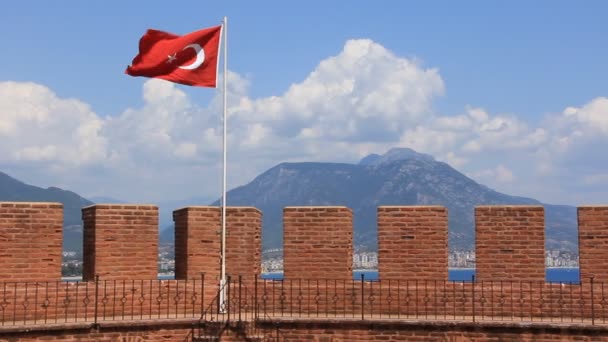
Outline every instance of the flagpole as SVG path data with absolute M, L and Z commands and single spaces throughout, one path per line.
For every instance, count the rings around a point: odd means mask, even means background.
M 222 224 L 221 241 L 221 263 L 220 286 L 220 303 L 222 312 L 225 312 L 226 290 L 225 286 L 226 282 L 226 207 L 227 203 L 226 199 L 227 177 L 227 108 L 227 53 L 227 17 L 224 15 L 222 27 L 224 55 L 223 58 L 224 63 L 223 66 L 223 139 L 223 163 L 222 186 L 222 216 L 221 220 Z

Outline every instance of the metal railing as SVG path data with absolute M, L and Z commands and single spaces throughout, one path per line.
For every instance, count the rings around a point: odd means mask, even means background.
M 281 318 L 344 318 L 362 320 L 386 319 L 409 320 L 494 321 L 561 322 L 582 323 L 595 325 L 608 323 L 608 285 L 590 278 L 580 283 L 552 283 L 529 281 L 483 281 L 461 282 L 413 279 L 384 279 L 376 281 L 341 279 L 303 279 L 261 280 L 254 276 L 233 278 L 226 283 L 227 301 L 219 304 L 218 287 L 215 281 L 207 281 L 202 274 L 199 279 L 177 280 L 97 280 L 89 282 L 0 282 L 0 326 L 22 326 L 86 322 L 96 324 L 111 321 L 173 319 L 199 319 L 199 326 L 216 322 L 233 326 L 249 324 L 248 333 L 255 333 L 252 322 L 277 320 Z
M 258 336 L 263 335 L 263 331 L 257 327 L 256 322 L 258 313 L 255 288 L 252 292 L 248 287 L 247 284 L 256 284 L 256 281 L 244 282 L 242 276 L 239 276 L 235 282 L 229 275 L 223 289 L 219 289 L 216 296 L 210 302 L 202 313 L 197 326 L 192 329 L 191 335 L 197 337 L 203 336 L 207 339 L 218 338 L 228 331 L 229 334 L 243 337 L 247 340 L 253 336 Z M 224 288 L 226 291 L 226 300 L 224 303 L 220 302 L 220 293 Z
M 96 324 L 106 321 L 193 318 L 199 318 L 205 303 L 205 280 L 203 274 L 200 279 L 178 280 L 102 280 L 96 277 L 95 281 L 83 282 L 65 282 L 61 281 L 45 282 L 0 282 L 0 326 L 35 325 L 70 323 L 91 323 Z
M 580 283 L 552 283 L 529 281 L 481 281 L 462 282 L 430 280 L 388 280 L 366 281 L 363 274 L 360 280 L 334 279 L 306 279 L 260 280 L 256 296 L 260 310 L 257 318 L 342 318 L 368 320 L 372 319 L 478 321 L 572 322 L 591 324 L 606 324 L 608 320 L 608 286 L 603 283 L 594 282 L 592 278 Z

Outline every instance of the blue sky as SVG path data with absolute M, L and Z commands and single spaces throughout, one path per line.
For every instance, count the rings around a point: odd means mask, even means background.
M 482 183 L 508 193 L 534 197 L 548 202 L 573 204 L 608 202 L 608 158 L 602 155 L 608 141 L 608 29 L 606 1 L 471 1 L 297 2 L 275 1 L 254 2 L 148 1 L 144 2 L 21 1 L 3 4 L 0 18 L 3 46 L 0 61 L 0 119 L 0 138 L 5 142 L 1 148 L 0 169 L 33 184 L 63 186 L 88 196 L 103 195 L 134 201 L 157 201 L 166 197 L 217 196 L 219 172 L 217 93 L 214 89 L 191 88 L 126 76 L 122 72 L 137 52 L 137 42 L 148 27 L 180 34 L 218 24 L 224 15 L 229 17 L 229 67 L 231 75 L 232 140 L 230 185 L 240 185 L 278 162 L 311 160 L 354 162 L 369 152 L 382 153 L 392 146 L 412 147 L 447 162 Z

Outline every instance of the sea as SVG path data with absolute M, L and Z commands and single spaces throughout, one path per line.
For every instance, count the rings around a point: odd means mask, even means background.
M 565 283 L 571 283 L 575 284 L 580 283 L 580 275 L 579 268 L 546 268 L 546 282 Z M 465 282 L 470 282 L 474 280 L 475 273 L 475 269 L 467 268 L 468 269 L 454 268 L 448 271 L 448 281 Z M 357 280 L 378 281 L 378 272 L 374 270 L 355 270 L 353 273 L 353 279 Z M 283 272 L 275 272 L 273 273 L 262 273 L 262 279 L 283 280 Z
M 546 282 L 563 283 L 569 283 L 576 284 L 580 283 L 580 275 L 579 268 L 567 268 L 562 267 L 558 268 L 546 268 Z M 456 282 L 470 282 L 474 280 L 475 273 L 475 269 L 467 268 L 468 269 L 456 268 L 448 270 L 448 280 Z M 353 280 L 378 281 L 378 272 L 374 270 L 355 270 L 353 273 Z M 261 276 L 262 279 L 275 280 L 279 281 L 283 279 L 283 272 L 272 272 L 270 273 L 263 273 Z M 174 274 L 158 274 L 158 280 L 170 280 L 174 279 Z M 63 277 L 62 279 L 69 282 L 80 281 L 81 277 L 78 276 L 74 277 Z

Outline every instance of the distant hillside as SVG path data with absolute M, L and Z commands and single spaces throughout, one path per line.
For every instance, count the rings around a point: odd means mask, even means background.
M 73 192 L 54 187 L 50 187 L 46 189 L 24 183 L 0 171 L 0 201 L 43 202 L 59 202 L 63 204 L 64 210 L 64 246 L 64 250 L 82 250 L 82 231 L 81 208 L 94 203 L 84 198 Z
M 282 163 L 264 172 L 248 184 L 229 191 L 228 196 L 228 205 L 254 206 L 263 211 L 263 248 L 279 248 L 282 243 L 282 211 L 285 206 L 320 205 L 346 205 L 354 210 L 355 244 L 376 248 L 376 208 L 381 205 L 443 205 L 449 209 L 449 240 L 451 249 L 472 249 L 474 244 L 474 206 L 486 204 L 542 204 L 537 200 L 500 193 L 477 183 L 445 163 L 436 161 L 433 157 L 407 149 L 393 149 L 382 155 L 373 154 L 364 158 L 357 164 L 319 163 Z M 0 172 L 0 201 L 50 201 L 63 203 L 65 211 L 64 249 L 80 250 L 82 246 L 81 208 L 94 203 L 72 192 L 56 188 L 45 189 L 26 184 Z M 547 230 L 546 239 L 548 248 L 576 251 L 577 247 L 576 207 L 557 205 L 545 205 Z M 174 231 L 171 216 L 172 211 L 182 206 L 208 203 L 204 197 L 189 200 L 160 203 L 160 242 L 172 243 Z M 118 202 L 112 198 L 106 202 Z
M 227 196 L 229 205 L 255 206 L 263 211 L 263 243 L 265 248 L 276 248 L 282 245 L 282 209 L 286 206 L 311 205 L 343 205 L 352 208 L 354 212 L 355 244 L 376 248 L 376 207 L 383 205 L 442 205 L 447 207 L 449 212 L 450 245 L 452 249 L 472 249 L 474 244 L 474 206 L 486 204 L 542 204 L 537 200 L 500 193 L 477 183 L 445 163 L 436 161 L 433 157 L 407 149 L 393 149 L 382 155 L 371 155 L 363 158 L 359 164 L 315 163 L 282 163 L 261 174 L 248 184 L 230 191 Z M 547 220 L 547 247 L 576 250 L 576 208 L 568 206 L 545 205 Z

